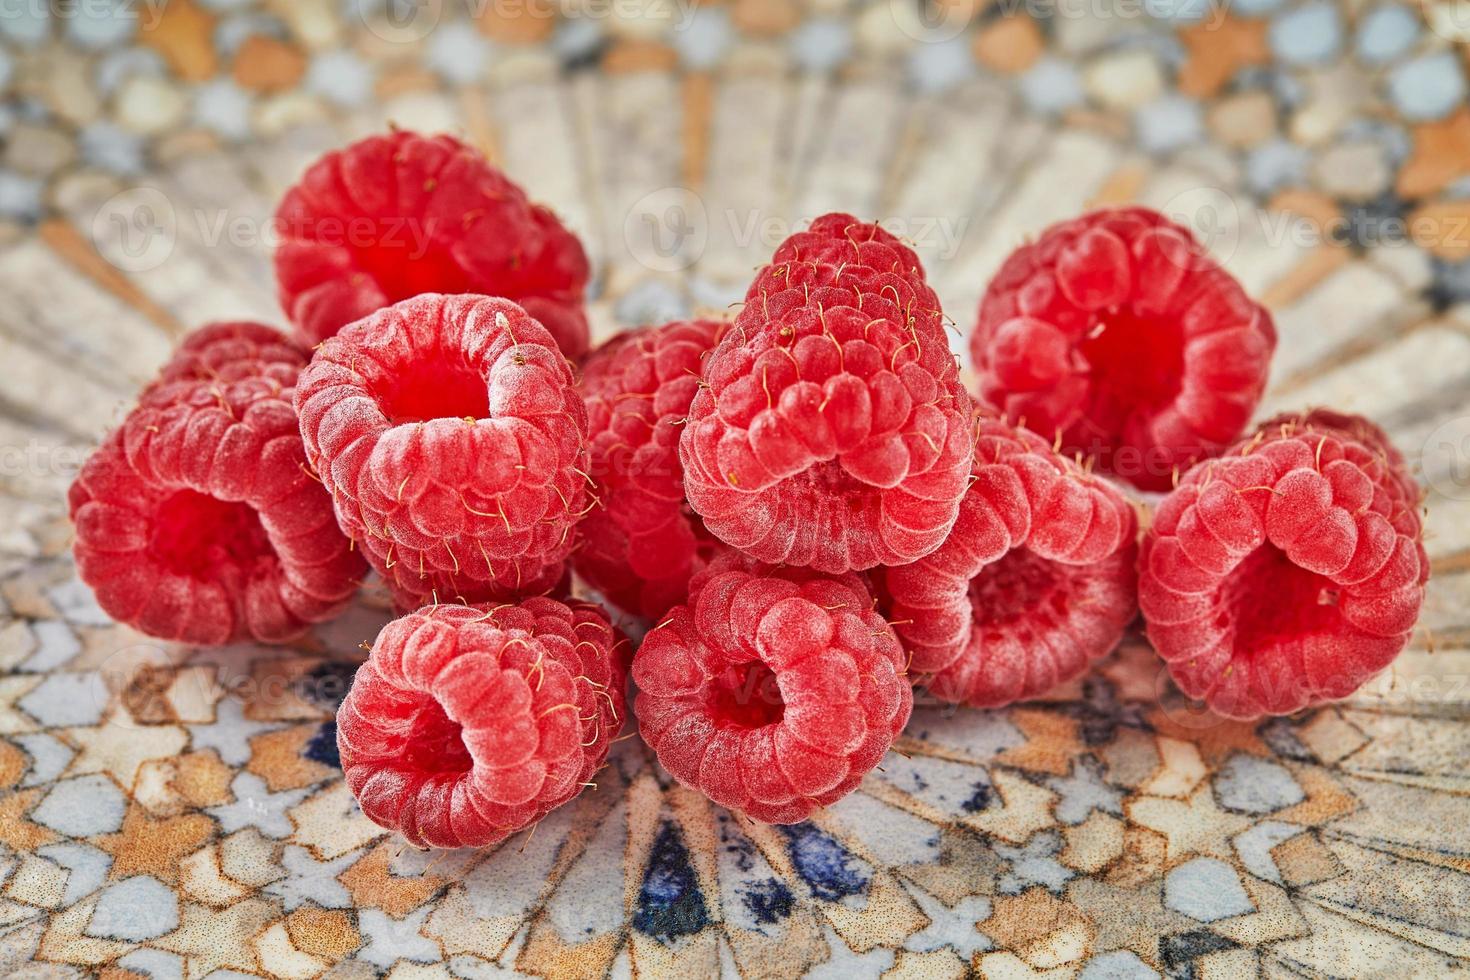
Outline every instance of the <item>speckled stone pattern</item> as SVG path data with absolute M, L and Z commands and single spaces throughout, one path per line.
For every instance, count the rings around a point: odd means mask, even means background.
M 565 0 L 15 0 L 0 7 L 0 496 L 0 975 L 39 977 L 702 977 L 1391 977 L 1451 975 L 1470 965 L 1470 111 L 1466 104 L 1467 10 L 1453 1 L 953 0 L 927 7 L 912 0 Z M 1222 723 L 1182 701 L 1138 637 L 1080 681 L 1037 703 L 989 713 L 921 706 L 905 737 L 856 793 L 805 825 L 750 825 L 671 783 L 635 736 L 619 742 L 594 791 L 491 852 L 415 852 L 364 820 L 339 777 L 332 712 L 386 613 L 375 594 L 295 647 L 199 650 L 158 644 L 108 621 L 74 575 L 62 496 L 80 462 L 185 330 L 216 317 L 282 323 L 271 288 L 269 214 L 282 191 L 318 153 L 391 124 L 455 131 L 481 147 L 582 234 L 597 272 L 591 311 L 596 333 L 727 307 L 774 245 L 803 221 L 832 208 L 881 219 L 917 246 L 963 342 L 987 278 L 1016 242 L 1094 203 L 1146 202 L 1191 225 L 1275 315 L 1282 339 L 1264 415 L 1319 403 L 1372 415 L 1388 429 L 1424 482 L 1433 574 L 1421 630 L 1394 668 L 1342 704 L 1263 724 Z

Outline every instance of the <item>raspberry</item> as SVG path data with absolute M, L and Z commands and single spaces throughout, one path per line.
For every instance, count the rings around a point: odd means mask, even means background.
M 385 626 L 359 670 L 337 715 L 337 742 L 346 782 L 368 819 L 402 834 L 413 845 L 452 848 L 493 844 L 531 825 L 578 794 L 602 765 L 625 715 L 625 642 L 600 608 L 536 597 L 515 606 L 483 607 L 441 605 L 422 608 Z
M 1012 254 L 989 285 L 970 344 L 985 399 L 1049 439 L 1059 432 L 1065 453 L 1081 452 L 1143 489 L 1165 491 L 1194 461 L 1216 455 L 1241 434 L 1262 395 L 1277 338 L 1270 313 L 1247 297 L 1240 285 L 1205 253 L 1188 231 L 1153 211 L 1137 207 L 1101 210 L 1054 226 Z
M 523 190 L 469 146 L 447 135 L 429 136 L 399 131 L 364 139 L 317 161 L 282 200 L 275 219 L 281 241 L 274 257 L 281 304 L 307 343 L 313 346 L 349 323 L 390 304 L 424 293 L 476 293 L 512 298 L 546 326 L 568 357 L 580 358 L 587 349 L 588 329 L 582 303 L 590 272 L 580 241 L 547 208 L 530 203 Z
M 926 676 L 929 692 L 944 700 L 991 708 L 1038 695 L 1082 673 L 1093 660 L 1113 650 L 1135 612 L 1135 512 L 1121 491 L 1062 457 L 1034 432 L 1012 427 L 984 409 L 977 420 L 974 474 L 952 534 L 938 550 L 914 563 L 876 572 L 890 620 L 911 654 L 910 670 Z
M 333 497 L 339 521 L 393 591 L 401 608 L 410 609 L 435 600 L 492 601 L 549 590 L 559 581 L 573 543 L 571 532 L 585 506 L 586 411 L 569 367 L 546 330 L 515 303 L 493 297 L 428 295 L 401 302 L 355 323 L 323 343 L 300 378 L 296 398 L 308 459 Z
M 1140 553 L 1140 601 L 1149 636 L 1180 688 L 1224 716 L 1246 719 L 1290 712 L 1348 695 L 1395 658 L 1408 641 L 1422 603 L 1430 567 L 1422 543 L 1419 490 L 1384 433 L 1365 419 L 1328 412 L 1274 418 L 1225 456 L 1192 469 L 1159 508 Z
M 793 823 L 850 793 L 888 750 L 910 715 L 913 694 L 903 671 L 904 654 L 891 628 L 872 609 L 872 596 L 856 575 L 830 577 L 799 569 L 774 569 L 727 552 L 690 581 L 690 604 L 678 606 L 646 637 L 634 660 L 633 673 L 639 688 L 635 708 L 642 735 L 667 770 L 684 785 L 700 789 L 716 802 L 768 823 Z
M 292 388 L 309 356 L 298 344 L 277 330 L 262 324 L 245 321 L 228 321 L 209 324 L 188 334 L 141 398 L 147 400 L 169 383 L 202 381 L 228 383 L 250 379 L 268 379 L 277 383 L 283 389 Z
M 355 592 L 365 567 L 334 523 L 330 497 L 308 473 L 292 401 L 293 385 L 308 356 L 278 331 L 255 323 L 218 323 L 192 333 L 122 423 L 87 461 L 69 491 L 70 512 L 76 527 L 75 556 L 79 572 L 111 617 L 160 638 L 210 646 L 240 641 L 283 642 L 338 613 Z
M 703 386 L 693 401 L 680 445 L 689 502 L 715 537 L 766 562 L 806 566 L 832 574 L 912 561 L 937 548 L 955 521 L 970 465 L 969 404 L 945 338 L 938 302 L 912 252 L 880 228 L 843 215 L 828 215 L 783 243 L 752 285 L 742 312 L 706 362 Z
M 655 620 L 686 599 L 689 577 L 701 568 L 719 546 L 687 504 L 678 446 L 680 432 L 699 382 L 703 360 L 729 325 L 719 321 L 695 320 L 619 334 L 591 354 L 584 366 L 583 385 L 589 420 L 591 470 L 602 501 L 578 527 L 579 546 L 573 560 L 577 571 L 609 600 L 629 612 Z

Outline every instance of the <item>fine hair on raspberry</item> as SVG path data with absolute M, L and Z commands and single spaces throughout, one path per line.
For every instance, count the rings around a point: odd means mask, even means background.
M 1193 469 L 1161 505 L 1141 547 L 1139 595 L 1149 637 L 1181 690 L 1221 715 L 1244 719 L 1288 713 L 1349 695 L 1392 661 L 1408 642 L 1423 601 L 1430 566 L 1423 546 L 1419 490 L 1384 432 L 1364 418 L 1318 411 L 1274 418 L 1227 454 Z
M 524 191 L 470 146 L 450 136 L 396 131 L 361 140 L 316 161 L 281 201 L 274 221 L 281 240 L 274 257 L 281 304 L 306 342 L 315 345 L 344 326 L 383 307 L 422 293 L 474 293 L 512 298 L 543 323 L 569 358 L 581 358 L 589 344 L 583 300 L 591 270 L 580 242 L 548 208 L 530 202 Z
M 611 602 L 631 613 L 655 620 L 686 598 L 689 580 L 721 546 L 686 502 L 678 443 L 706 358 L 730 324 L 714 320 L 692 320 L 620 333 L 592 353 L 583 366 L 583 388 L 589 419 L 589 463 L 597 499 L 594 508 L 578 526 L 579 543 L 572 562 L 577 572 Z
M 1243 432 L 1264 391 L 1277 336 L 1270 313 L 1248 297 L 1238 282 L 1204 251 L 1187 229 L 1144 207 L 1099 210 L 1053 226 L 1011 255 L 988 286 L 970 342 L 982 397 L 1049 440 L 1059 436 L 1062 451 L 1093 457 L 1099 467 L 1148 491 L 1166 491 L 1191 464 L 1218 454 Z
M 914 563 L 875 571 L 885 612 L 910 653 L 910 669 L 938 699 L 989 708 L 1040 695 L 1084 672 L 1090 663 L 1112 651 L 1136 613 L 1135 562 L 1137 520 L 1131 503 L 1115 486 L 1060 455 L 1035 433 L 1010 425 L 983 407 L 975 421 L 976 444 L 973 474 L 954 531 L 939 549 Z
M 688 500 L 714 536 L 764 562 L 804 566 L 832 574 L 912 561 L 937 548 L 955 521 L 970 467 L 969 404 L 946 340 L 940 307 L 913 252 L 878 226 L 833 213 L 785 241 L 755 279 L 735 324 L 710 354 L 680 442 Z
M 644 640 L 634 659 L 633 674 L 639 690 L 634 708 L 642 735 L 669 774 L 720 804 L 766 823 L 794 823 L 850 793 L 885 754 L 909 718 L 914 695 L 904 671 L 904 653 L 892 629 L 875 611 L 868 587 L 856 575 L 827 576 L 807 570 L 764 566 L 736 553 L 725 553 L 691 580 L 689 605 L 676 606 Z
M 413 845 L 449 848 L 488 846 L 528 827 L 581 792 L 604 762 L 625 716 L 626 643 L 599 607 L 534 597 L 515 605 L 483 606 L 442 605 L 426 607 L 389 623 L 377 637 L 367 661 L 359 668 L 337 716 L 337 741 L 346 783 L 369 819 L 400 834 Z
M 335 523 L 330 496 L 309 472 L 291 398 L 307 353 L 275 329 L 249 321 L 211 324 L 190 334 L 120 425 L 87 461 L 69 491 L 69 507 L 76 530 L 74 552 L 79 573 L 110 617 L 157 637 L 209 646 L 247 640 L 276 644 L 295 638 L 310 625 L 334 617 L 355 593 L 366 567 Z
M 585 466 L 586 412 L 569 365 L 546 330 L 514 302 L 498 298 L 428 294 L 407 300 L 358 321 L 319 346 L 295 393 L 308 459 L 332 496 L 341 526 L 357 543 L 404 609 L 436 601 L 494 601 L 549 591 L 559 583 L 574 542 L 572 530 L 587 508 L 588 488 Z

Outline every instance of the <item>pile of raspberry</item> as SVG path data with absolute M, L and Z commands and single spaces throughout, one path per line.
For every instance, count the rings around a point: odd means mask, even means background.
M 1418 488 L 1384 432 L 1365 419 L 1322 410 L 1274 418 L 1245 433 L 1263 393 L 1277 336 L 1268 313 L 1180 227 L 1141 207 L 1098 211 L 1054 227 L 1014 253 L 988 287 L 971 340 L 979 397 L 966 392 L 938 298 L 914 250 L 877 224 L 828 213 L 787 239 L 757 272 L 736 315 L 629 329 L 587 352 L 587 260 L 575 235 L 475 151 L 454 139 L 394 131 L 327 155 L 284 198 L 276 270 L 294 336 L 254 323 L 214 323 L 191 334 L 81 471 L 70 493 L 77 567 L 111 616 L 153 636 L 189 644 L 286 643 L 345 608 L 368 572 L 400 615 L 375 638 L 336 719 L 343 773 L 364 814 L 418 846 L 491 846 L 524 829 L 592 784 L 629 716 L 670 777 L 757 822 L 793 823 L 853 792 L 901 736 L 917 699 L 986 708 L 1051 695 L 1113 651 L 1138 618 L 1180 689 L 1230 718 L 1289 713 L 1352 693 L 1407 645 L 1428 580 Z

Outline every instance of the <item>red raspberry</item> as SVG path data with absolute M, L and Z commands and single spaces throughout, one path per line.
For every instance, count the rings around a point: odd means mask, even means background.
M 530 825 L 577 795 L 602 765 L 625 715 L 625 641 L 598 607 L 536 597 L 515 606 L 483 607 L 444 605 L 425 607 L 384 627 L 337 714 L 337 741 L 346 782 L 369 820 L 400 833 L 413 845 L 453 848 L 491 845 Z
M 546 326 L 568 357 L 580 358 L 587 349 L 588 329 L 582 303 L 590 272 L 580 241 L 547 208 L 530 203 L 523 190 L 469 146 L 447 135 L 431 136 L 399 131 L 364 139 L 318 160 L 283 198 L 275 219 L 281 241 L 274 257 L 281 304 L 311 346 L 352 322 L 388 305 L 422 293 L 475 293 L 512 298 Z
M 205 381 L 225 384 L 243 380 L 264 379 L 276 382 L 283 389 L 293 388 L 309 354 L 298 343 L 272 327 L 248 321 L 215 322 L 196 329 L 187 335 L 139 400 L 147 401 L 155 397 L 160 389 L 171 383 Z
M 1149 636 L 1181 689 L 1223 715 L 1244 719 L 1287 713 L 1350 694 L 1391 661 L 1407 643 L 1422 603 L 1430 567 L 1422 543 L 1419 490 L 1384 433 L 1366 419 L 1326 412 L 1274 418 L 1227 455 L 1192 469 L 1159 509 L 1140 552 L 1140 600 Z
M 1100 210 L 1049 228 L 1038 241 L 1015 251 L 990 283 L 970 343 L 984 398 L 1050 440 L 1058 432 L 1065 453 L 1082 452 L 1143 489 L 1165 491 L 1194 461 L 1216 455 L 1243 431 L 1264 390 L 1277 335 L 1269 312 L 1248 298 L 1239 284 L 1204 252 L 1188 231 L 1151 210 L 1138 207 Z
M 337 614 L 355 592 L 365 568 L 333 520 L 330 497 L 308 473 L 292 401 L 293 385 L 308 356 L 279 332 L 256 323 L 215 323 L 191 334 L 123 422 L 87 461 L 69 491 L 70 512 L 76 527 L 75 556 L 80 576 L 92 587 L 101 606 L 114 618 L 160 638 L 209 645 L 241 641 L 282 642 Z
M 583 387 L 589 418 L 591 470 L 602 501 L 578 527 L 580 542 L 573 561 L 578 572 L 607 598 L 629 612 L 655 620 L 686 599 L 689 577 L 701 568 L 719 546 L 687 504 L 677 442 L 701 376 L 703 360 L 729 326 L 726 322 L 699 319 L 619 334 L 592 353 L 584 366 Z
M 1136 611 L 1135 562 L 1136 514 L 1120 490 L 1057 454 L 1036 433 L 1013 427 L 984 410 L 976 423 L 976 451 L 972 481 L 953 532 L 940 549 L 914 563 L 877 572 L 889 618 L 910 652 L 912 672 L 929 675 L 928 690 L 943 700 L 990 708 L 1037 696 L 1082 673 L 1093 660 L 1113 650 Z
M 883 756 L 910 716 L 913 695 L 903 671 L 904 654 L 890 626 L 872 610 L 872 595 L 855 575 L 828 577 L 802 570 L 762 567 L 739 555 L 727 552 L 690 581 L 690 605 L 674 607 L 667 619 L 647 635 L 634 660 L 633 673 L 639 688 L 635 708 L 643 738 L 655 750 L 661 764 L 684 785 L 700 789 L 714 801 L 767 823 L 793 823 L 850 793 Z
M 308 459 L 333 497 L 339 521 L 389 585 L 402 609 L 433 601 L 488 601 L 545 591 L 558 583 L 573 543 L 571 532 L 586 505 L 585 459 L 586 411 L 567 363 L 546 330 L 515 303 L 497 298 L 429 294 L 401 302 L 355 323 L 322 344 L 302 376 L 295 395 Z
M 688 499 L 714 536 L 767 562 L 807 566 L 832 574 L 912 561 L 937 548 L 955 521 L 970 465 L 969 404 L 944 334 L 938 302 L 912 252 L 875 225 L 860 224 L 848 215 L 827 215 L 783 243 L 752 285 L 741 314 L 709 358 L 680 443 Z

